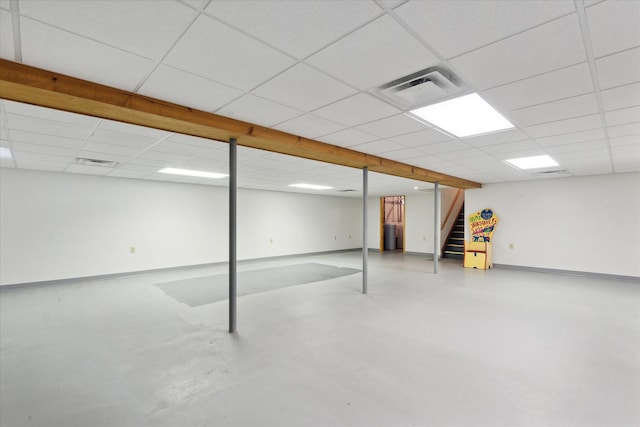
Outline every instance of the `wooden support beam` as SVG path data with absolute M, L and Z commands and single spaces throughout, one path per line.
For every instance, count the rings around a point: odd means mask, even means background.
M 305 138 L 268 128 L 171 103 L 22 64 L 0 59 L 0 98 L 143 126 L 225 142 L 232 138 L 236 138 L 238 145 L 361 169 L 366 166 L 371 171 L 459 188 L 481 188 L 479 183 L 341 147 Z

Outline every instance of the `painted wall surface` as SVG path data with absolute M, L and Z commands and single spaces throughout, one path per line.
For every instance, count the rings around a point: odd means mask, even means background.
M 220 262 L 228 260 L 228 192 L 226 188 L 198 185 L 17 170 L 2 168 L 0 174 L 0 284 L 24 283 Z M 362 240 L 361 201 L 357 199 L 249 190 L 238 190 L 238 260 L 246 259 L 335 250 L 359 248 Z M 135 247 L 135 253 L 130 253 L 130 247 Z
M 484 208 L 491 208 L 501 218 L 493 237 L 493 262 L 500 264 L 640 277 L 640 229 L 638 222 L 640 215 L 640 174 L 622 174 L 552 179 L 484 185 L 482 189 L 466 190 L 465 216 Z M 465 234 L 468 241 L 470 235 L 467 221 Z

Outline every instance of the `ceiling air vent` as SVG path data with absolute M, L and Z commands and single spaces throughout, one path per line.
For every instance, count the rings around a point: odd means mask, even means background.
M 118 162 L 98 159 L 82 158 L 76 158 L 75 161 L 76 164 L 95 166 L 99 166 L 112 168 L 117 167 L 119 163 Z
M 341 190 L 337 190 L 337 192 L 355 192 L 358 190 L 352 189 L 345 189 Z
M 393 81 L 382 86 L 373 92 L 374 95 L 387 101 L 404 110 L 409 110 L 432 103 L 436 100 L 450 96 L 461 92 L 467 89 L 463 82 L 449 70 L 442 66 L 434 66 Z
M 540 178 L 546 178 L 567 177 L 572 175 L 568 172 L 569 171 L 564 170 L 550 170 L 548 171 L 534 172 L 533 175 Z

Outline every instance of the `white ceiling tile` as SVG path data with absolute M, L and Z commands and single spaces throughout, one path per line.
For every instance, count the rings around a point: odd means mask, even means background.
M 378 137 L 366 133 L 358 130 L 350 128 L 320 137 L 320 141 L 344 147 L 350 147 L 359 144 L 376 140 Z
M 98 83 L 126 90 L 133 90 L 143 77 L 149 73 L 154 65 L 153 61 L 126 52 L 25 18 L 21 19 L 22 50 L 24 62 L 30 65 Z M 83 59 L 78 60 L 79 53 Z
M 344 129 L 344 126 L 338 123 L 310 114 L 305 114 L 307 115 L 300 116 L 275 126 L 276 129 L 295 135 L 314 139 L 323 135 L 329 134 Z
M 245 31 L 259 39 L 288 53 L 299 58 L 304 58 L 362 25 L 382 12 L 372 1 L 343 1 L 335 2 L 309 1 L 251 0 L 230 2 L 215 1 L 205 10 L 216 18 Z
M 57 160 L 60 161 L 64 158 L 69 161 L 74 159 L 78 151 L 77 149 L 44 145 L 24 143 L 22 142 L 13 142 L 13 152 L 36 153 L 36 154 L 58 156 Z M 38 157 L 40 159 L 46 160 L 46 158 Z
M 314 114 L 349 126 L 355 126 L 383 118 L 401 113 L 400 110 L 381 101 L 368 94 L 360 93 L 356 95 L 334 103 L 314 111 Z
M 582 63 L 576 65 L 519 81 L 492 89 L 485 92 L 489 99 L 502 110 L 506 111 L 588 93 L 594 90 L 589 67 L 587 63 Z
M 422 146 L 418 149 L 424 153 L 433 155 L 470 149 L 469 145 L 463 142 L 455 140 L 448 141 L 430 144 Z
M 383 84 L 436 64 L 439 62 L 437 58 L 399 25 L 390 16 L 383 16 L 318 53 L 310 57 L 307 61 L 311 64 L 361 89 L 366 89 Z
M 612 147 L 617 147 L 626 145 L 630 145 L 640 147 L 640 133 L 637 134 L 618 137 L 608 139 Z
M 205 153 L 211 149 L 204 148 L 197 146 L 186 144 L 178 143 L 174 141 L 170 140 L 166 140 L 161 142 L 153 147 L 153 150 L 156 151 L 187 156 L 197 156 Z
M 568 165 L 591 162 L 593 163 L 602 162 L 609 162 L 609 150 L 606 148 L 599 148 L 601 149 L 583 150 L 578 152 L 564 153 L 558 153 L 554 155 L 554 159 L 562 165 Z
M 607 1 L 586 9 L 586 13 L 594 54 L 597 58 L 601 56 L 640 45 L 640 2 L 636 1 Z
M 640 106 L 636 106 L 638 107 L 634 107 L 611 111 L 605 113 L 605 119 L 607 126 L 614 126 L 623 124 L 636 122 L 640 121 Z
M 610 138 L 614 138 L 632 135 L 640 134 L 640 120 L 639 122 L 615 126 L 611 126 L 607 128 L 608 134 Z
M 473 148 L 457 151 L 449 153 L 442 153 L 437 156 L 445 160 L 458 161 L 464 159 L 476 158 L 486 156 L 486 153 L 480 150 Z
M 66 173 L 78 174 L 99 175 L 105 175 L 110 172 L 114 170 L 114 168 L 105 167 L 99 166 L 95 166 L 76 164 L 70 164 L 65 170 Z
M 500 41 L 456 58 L 451 61 L 464 77 L 469 78 L 478 88 L 485 89 L 508 83 L 585 61 L 586 57 L 582 43 L 582 37 L 576 16 L 573 14 Z M 557 42 L 562 39 L 562 43 Z
M 411 163 L 411 160 L 415 158 L 424 156 L 423 152 L 413 148 L 406 148 L 402 149 L 384 153 L 383 157 L 389 159 L 409 163 Z
M 4 100 L 2 102 L 5 109 L 8 113 L 55 121 L 92 128 L 99 122 L 99 119 L 84 115 L 62 111 L 50 108 L 40 107 L 23 103 Z
M 13 31 L 12 18 L 10 13 L 0 9 L 0 58 L 15 61 L 15 48 L 14 44 Z
M 604 109 L 607 111 L 636 106 L 640 106 L 640 82 L 605 90 L 601 92 L 603 105 Z
M 113 135 L 123 137 L 131 135 L 132 136 L 138 136 L 158 140 L 172 135 L 171 133 L 163 130 L 156 129 L 119 122 L 108 120 L 102 120 L 98 127 L 98 131 L 106 131 L 105 133 L 109 132 Z M 119 135 L 124 134 L 126 135 Z
M 42 161 L 32 160 L 26 160 L 18 163 L 17 166 L 20 169 L 35 170 L 55 172 L 63 172 L 67 167 L 69 163 L 57 162 Z
M 219 108 L 242 95 L 242 91 L 169 67 L 160 65 L 145 82 L 138 92 L 143 95 L 201 110 L 210 112 Z
M 523 126 L 529 126 L 542 123 L 561 120 L 593 114 L 598 112 L 595 95 L 593 93 L 538 105 L 510 111 L 511 117 L 519 124 Z
M 471 146 L 476 147 L 480 147 L 505 143 L 508 142 L 520 141 L 528 139 L 528 136 L 519 129 L 512 129 L 473 137 L 465 138 L 465 142 Z
M 14 149 L 12 152 L 14 159 L 19 167 L 21 167 L 22 163 L 26 161 L 33 162 L 37 161 L 40 162 L 45 162 L 68 163 L 74 160 L 73 156 L 53 154 L 44 152 L 25 151 L 21 151 Z
M 630 49 L 630 50 L 596 60 L 597 71 L 601 89 L 605 89 L 634 82 L 640 81 L 640 48 Z
M 566 0 L 550 2 L 546 1 L 478 1 L 474 0 L 460 1 L 415 1 L 407 3 L 397 9 L 396 13 L 422 37 L 444 56 L 450 58 L 499 40 L 575 11 L 574 2 Z
M 100 143 L 131 148 L 140 152 L 153 146 L 158 141 L 155 139 L 142 136 L 103 130 L 96 130 L 87 141 L 89 143 Z
M 575 143 L 596 140 L 604 140 L 604 130 L 600 128 L 595 129 L 571 133 L 564 134 L 545 137 L 535 139 L 537 143 L 544 147 Z
M 426 156 L 418 157 L 411 160 L 410 164 L 416 166 L 431 170 L 437 171 L 442 167 L 453 167 L 460 166 L 452 162 L 433 155 Z
M 602 127 L 602 121 L 599 114 L 594 114 L 585 116 L 535 125 L 526 127 L 525 130 L 531 137 L 535 138 L 568 133 L 598 128 Z
M 259 125 L 269 127 L 302 114 L 302 111 L 250 94 L 247 94 L 224 107 L 216 112 L 216 114 Z
M 490 154 L 509 153 L 526 150 L 539 149 L 539 146 L 535 142 L 528 140 L 523 140 L 525 141 L 520 141 L 487 146 L 483 147 L 482 150 L 483 151 Z
M 133 170 L 127 169 L 118 168 L 112 170 L 106 174 L 106 176 L 124 178 L 143 178 L 150 173 Z
M 141 150 L 134 146 L 116 145 L 99 142 L 95 142 L 89 141 L 82 147 L 84 151 L 85 150 L 98 153 L 105 153 L 123 156 L 131 157 L 139 154 Z
M 153 150 L 149 150 L 142 153 L 137 156 L 137 159 L 153 160 L 165 162 L 163 163 L 170 164 L 184 161 L 190 158 L 192 156 L 183 155 L 172 153 L 167 153 Z
M 607 149 L 607 143 L 602 139 L 597 140 L 559 145 L 544 147 L 544 151 L 553 157 L 553 155 L 558 154 L 572 153 L 579 152 L 602 149 Z
M 420 147 L 424 145 L 451 140 L 452 138 L 434 129 L 428 128 L 419 132 L 415 132 L 390 138 L 393 141 L 401 144 L 407 147 Z
M 91 128 L 84 127 L 57 121 L 36 118 L 12 114 L 7 114 L 7 123 L 10 129 L 15 130 L 20 130 L 35 133 L 74 139 L 84 139 L 90 134 Z
M 167 167 L 169 162 L 163 160 L 159 160 L 137 157 L 123 161 L 129 166 L 137 168 L 138 167 L 154 167 L 156 171 L 162 168 Z
M 11 141 L 45 145 L 64 148 L 76 149 L 76 150 L 81 148 L 85 141 L 80 139 L 75 139 L 29 132 L 20 131 L 13 129 L 11 131 Z
M 108 161 L 121 162 L 125 162 L 132 157 L 128 155 L 123 155 L 115 153 L 103 153 L 83 150 L 77 153 L 77 157 L 82 158 L 104 160 Z
M 357 145 L 349 148 L 364 153 L 376 155 L 381 154 L 388 152 L 402 149 L 406 147 L 388 140 L 380 140 Z
M 294 64 L 294 60 L 279 52 L 228 26 L 201 15 L 166 57 L 165 63 L 215 81 L 227 84 L 240 89 L 249 90 Z
M 397 115 L 358 126 L 357 129 L 370 134 L 375 135 L 381 138 L 387 138 L 396 136 L 428 129 L 432 129 L 430 127 L 404 114 Z
M 220 149 L 224 149 L 228 147 L 228 143 L 182 134 L 174 134 L 165 140 L 167 141 L 174 142 L 182 144 L 191 145 L 198 147 L 204 150 Z
M 305 111 L 311 111 L 344 98 L 357 92 L 348 86 L 304 64 L 298 64 L 262 85 L 253 91 L 255 94 L 285 105 Z
M 1 158 L 0 159 L 0 168 L 14 168 L 17 166 L 16 165 L 13 159 Z
M 53 1 L 45 0 L 37 1 L 31 0 L 20 3 L 20 13 L 48 23 L 52 25 L 97 41 L 127 50 L 142 56 L 158 60 L 162 58 L 188 26 L 196 15 L 193 10 L 177 2 L 162 2 L 161 6 L 148 1 L 130 0 L 125 2 L 60 0 Z
M 613 172 L 610 163 L 598 163 L 596 164 L 592 163 L 588 164 L 567 168 L 572 175 L 577 176 L 594 175 L 605 174 L 609 174 Z

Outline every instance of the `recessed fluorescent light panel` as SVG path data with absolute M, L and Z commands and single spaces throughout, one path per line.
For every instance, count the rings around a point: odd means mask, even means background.
M 182 169 L 172 168 L 165 168 L 158 171 L 159 173 L 177 175 L 196 177 L 206 178 L 217 179 L 228 177 L 228 174 L 217 173 L 202 171 Z
M 443 130 L 461 138 L 473 136 L 509 129 L 515 126 L 510 122 L 476 93 L 471 94 L 415 109 L 410 111 L 411 114 Z
M 517 158 L 505 160 L 508 163 L 520 169 L 526 170 L 529 169 L 537 169 L 542 168 L 559 166 L 559 164 L 548 155 L 542 155 L 538 156 L 526 157 L 521 158 Z
M 300 184 L 292 184 L 288 186 L 290 187 L 301 188 L 305 189 L 320 190 L 326 190 L 333 189 L 333 187 L 320 185 L 308 184 L 302 183 L 298 183 Z
M 0 147 L 0 158 L 5 159 L 13 159 L 12 154 L 10 149 L 6 147 Z

